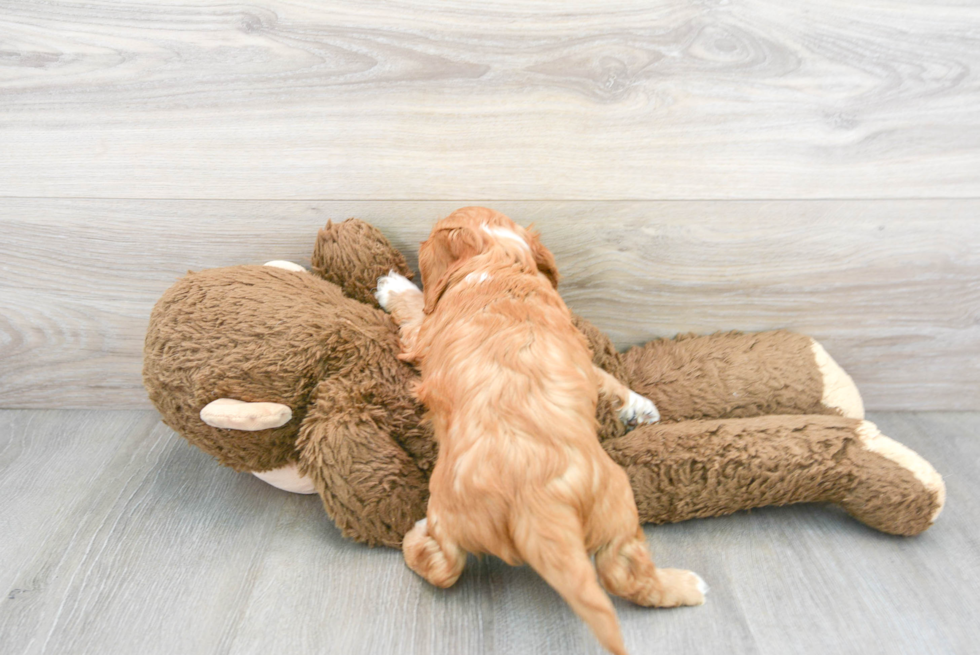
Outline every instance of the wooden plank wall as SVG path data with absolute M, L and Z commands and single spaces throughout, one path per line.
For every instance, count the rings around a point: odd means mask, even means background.
M 565 275 L 564 294 L 573 308 L 598 323 L 622 346 L 680 332 L 785 327 L 814 334 L 853 375 L 872 409 L 980 409 L 980 10 L 974 2 L 881 1 L 529 2 L 436 3 L 259 0 L 248 4 L 105 2 L 0 3 L 0 407 L 147 407 L 139 379 L 141 337 L 154 299 L 186 269 L 279 259 L 308 260 L 316 229 L 327 220 L 358 216 L 381 226 L 397 246 L 409 253 L 437 218 L 464 204 L 487 204 L 540 227 Z

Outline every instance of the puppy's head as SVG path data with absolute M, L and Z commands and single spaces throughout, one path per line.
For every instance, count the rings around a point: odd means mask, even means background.
M 419 252 L 419 264 L 422 280 L 426 313 L 431 313 L 440 297 L 444 294 L 454 272 L 472 258 L 493 252 L 526 264 L 530 270 L 537 270 L 557 289 L 558 273 L 554 258 L 550 251 L 541 244 L 537 234 L 529 229 L 524 229 L 503 214 L 483 207 L 467 207 L 456 211 L 436 224 L 428 240 L 422 243 Z

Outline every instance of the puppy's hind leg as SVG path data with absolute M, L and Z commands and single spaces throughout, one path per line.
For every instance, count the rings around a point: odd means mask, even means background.
M 466 561 L 466 552 L 448 540 L 444 535 L 434 536 L 430 533 L 428 519 L 421 519 L 403 538 L 403 553 L 407 566 L 433 585 L 444 588 L 452 586 L 460 577 Z
M 618 539 L 600 549 L 596 554 L 596 564 L 603 586 L 612 593 L 643 606 L 672 607 L 687 605 L 700 605 L 704 603 L 707 586 L 697 574 L 686 570 L 656 568 L 648 552 L 644 533 L 638 528 L 635 536 Z

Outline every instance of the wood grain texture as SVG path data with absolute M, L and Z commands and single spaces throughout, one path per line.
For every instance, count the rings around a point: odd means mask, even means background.
M 585 626 L 541 579 L 526 568 L 510 568 L 495 558 L 471 559 L 460 581 L 450 591 L 433 588 L 409 571 L 396 550 L 366 548 L 341 539 L 315 497 L 290 495 L 267 486 L 251 476 L 224 469 L 159 424 L 153 411 L 0 411 L 0 522 L 0 642 L 10 655 L 131 653 L 239 655 L 265 653 L 360 655 L 399 653 L 404 655 L 602 653 Z M 645 530 L 657 563 L 698 570 L 712 587 L 707 604 L 699 608 L 653 611 L 615 600 L 627 644 L 634 655 L 671 653 L 810 654 L 861 652 L 870 655 L 972 653 L 980 635 L 975 616 L 980 604 L 980 552 L 974 530 L 980 518 L 980 484 L 974 470 L 980 454 L 980 414 L 872 414 L 881 429 L 926 456 L 947 479 L 948 504 L 936 525 L 918 538 L 900 538 L 874 532 L 832 508 L 811 505 L 769 509 Z
M 782 2 L 775 0 L 565 2 L 498 0 L 484 2 L 271 0 L 232 5 L 194 0 L 182 2 L 0 2 L 0 196 L 254 199 L 699 199 L 980 197 L 980 9 L 971 1 L 894 0 Z
M 524 224 L 535 222 L 564 275 L 561 292 L 571 307 L 609 333 L 620 348 L 679 333 L 786 328 L 815 336 L 852 375 L 871 409 L 978 409 L 980 398 L 980 200 L 923 201 L 634 202 L 604 203 L 512 202 L 493 205 Z M 0 200 L 0 267 L 0 362 L 0 407 L 149 407 L 140 379 L 142 341 L 152 304 L 186 270 L 283 259 L 308 264 L 318 226 L 354 215 L 378 225 L 414 266 L 414 251 L 435 221 L 459 205 L 451 202 L 288 202 L 37 200 Z

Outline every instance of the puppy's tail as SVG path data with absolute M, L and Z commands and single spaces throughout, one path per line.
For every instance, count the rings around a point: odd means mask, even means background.
M 588 624 L 603 647 L 616 655 L 627 655 L 617 618 L 612 602 L 598 583 L 596 571 L 585 548 L 581 523 L 576 516 L 564 516 L 559 520 L 551 520 L 546 523 L 536 517 L 524 516 L 515 521 L 514 542 L 523 559 L 551 586 L 560 594 L 578 616 Z

